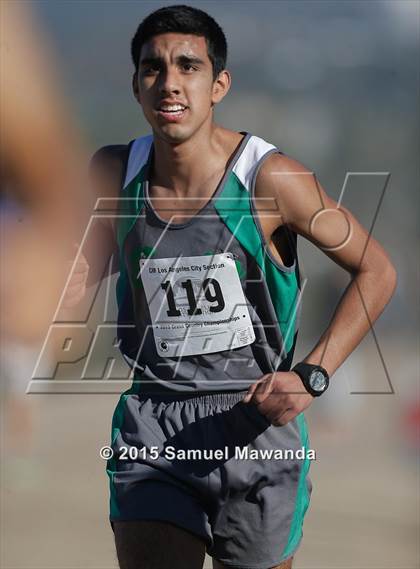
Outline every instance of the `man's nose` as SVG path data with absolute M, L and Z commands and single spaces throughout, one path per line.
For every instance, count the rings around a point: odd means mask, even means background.
M 159 88 L 162 93 L 180 93 L 180 79 L 179 74 L 175 68 L 170 67 L 165 70 L 160 76 L 160 83 Z

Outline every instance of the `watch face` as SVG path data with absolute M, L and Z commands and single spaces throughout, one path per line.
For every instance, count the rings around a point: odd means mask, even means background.
M 312 389 L 319 392 L 323 391 L 326 387 L 326 379 L 323 373 L 320 371 L 315 370 L 311 375 L 309 379 L 309 383 Z

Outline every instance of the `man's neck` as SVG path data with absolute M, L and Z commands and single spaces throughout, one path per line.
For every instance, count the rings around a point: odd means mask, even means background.
M 226 151 L 229 146 L 226 140 L 228 131 L 212 123 L 207 129 L 202 128 L 190 139 L 180 144 L 171 144 L 157 137 L 154 138 L 154 161 L 152 173 L 152 185 L 160 186 L 173 190 L 175 194 L 183 196 L 200 194 L 200 188 L 204 187 L 211 177 L 221 175 L 226 167 L 226 162 L 230 153 Z

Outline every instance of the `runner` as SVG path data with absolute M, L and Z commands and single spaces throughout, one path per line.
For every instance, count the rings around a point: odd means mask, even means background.
M 118 241 L 120 275 L 117 287 L 120 349 L 136 375 L 131 389 L 122 395 L 113 416 L 112 437 L 113 456 L 107 464 L 111 493 L 110 519 L 114 533 L 120 569 L 201 569 L 206 551 L 213 557 L 214 568 L 289 568 L 301 542 L 303 521 L 312 489 L 308 473 L 311 456 L 304 412 L 328 387 L 329 379 L 361 341 L 389 301 L 396 286 L 396 271 L 382 247 L 370 236 L 349 211 L 331 200 L 309 169 L 254 133 L 230 131 L 214 122 L 213 109 L 229 92 L 232 77 L 226 68 L 227 41 L 219 25 L 206 12 L 187 6 L 171 6 L 154 11 L 140 24 L 132 42 L 134 94 L 153 132 L 124 146 L 107 146 L 98 151 L 91 164 L 96 193 L 101 197 L 122 198 L 118 222 L 103 223 L 98 232 L 104 260 Z M 291 369 L 299 325 L 302 285 L 296 248 L 298 234 L 311 241 L 352 276 L 330 322 L 311 352 Z M 102 268 L 85 252 L 91 283 L 101 276 Z

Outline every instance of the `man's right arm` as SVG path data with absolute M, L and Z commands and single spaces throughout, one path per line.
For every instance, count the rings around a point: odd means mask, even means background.
M 72 308 L 78 304 L 84 296 L 87 288 L 97 283 L 105 277 L 118 271 L 118 252 L 116 236 L 116 220 L 115 215 L 119 196 L 125 173 L 128 154 L 128 145 L 114 145 L 100 148 L 92 157 L 89 168 L 89 175 L 91 194 L 90 218 L 87 219 L 85 235 L 83 239 L 82 250 L 76 251 L 77 257 L 77 264 L 73 269 L 72 276 L 67 287 L 61 308 Z M 113 260 L 111 270 L 109 270 L 109 263 L 112 256 Z
M 112 273 L 119 271 L 116 257 L 118 253 L 116 234 L 116 220 L 115 215 L 121 188 L 123 184 L 128 155 L 128 145 L 115 145 L 104 147 L 98 150 L 92 158 L 89 170 L 92 193 L 95 203 L 92 204 L 92 217 L 83 247 L 83 253 L 89 265 L 89 274 L 87 284 L 89 286 L 96 283 L 104 277 L 105 270 L 113 254 L 114 259 Z M 97 207 L 98 202 L 103 205 Z M 103 201 L 99 202 L 102 197 Z

